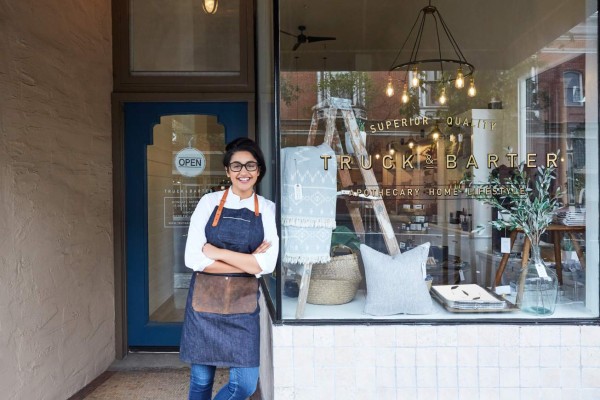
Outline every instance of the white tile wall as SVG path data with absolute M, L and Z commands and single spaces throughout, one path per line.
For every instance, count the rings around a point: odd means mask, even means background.
M 322 399 L 359 400 L 478 400 L 542 400 L 562 399 L 575 400 L 600 399 L 600 326 L 499 326 L 495 325 L 433 326 L 273 326 L 274 400 Z

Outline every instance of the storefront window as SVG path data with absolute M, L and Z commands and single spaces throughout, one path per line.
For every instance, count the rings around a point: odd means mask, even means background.
M 217 11 L 214 15 L 204 12 L 200 1 L 150 1 L 130 0 L 131 22 L 130 42 L 131 54 L 130 67 L 133 74 L 149 75 L 170 74 L 186 74 L 210 76 L 236 76 L 240 74 L 240 0 L 232 0 L 218 3 Z
M 282 319 L 508 319 L 598 318 L 598 102 L 597 15 L 595 1 L 544 2 L 528 0 L 511 9 L 502 2 L 479 2 L 467 10 L 452 8 L 446 3 L 435 4 L 467 62 L 416 64 L 390 72 L 390 66 L 412 60 L 412 41 L 399 52 L 420 9 L 386 0 L 365 10 L 357 3 L 338 3 L 313 9 L 292 1 L 280 1 L 279 97 L 282 261 L 281 276 Z M 426 59 L 449 59 L 455 44 L 436 39 L 435 24 L 425 26 L 416 51 Z M 504 223 L 538 211 L 541 236 L 528 225 Z M 341 11 L 350 18 L 343 24 L 334 22 Z M 465 74 L 463 87 L 455 82 L 458 72 Z M 538 248 L 544 267 L 534 264 Z M 520 188 L 511 192 L 508 181 Z M 500 206 L 488 200 L 494 195 Z M 546 297 L 536 297 L 543 288 Z M 543 184 L 544 173 L 551 183 Z
M 583 106 L 583 84 L 582 73 L 579 71 L 568 71 L 563 73 L 564 84 L 565 94 L 565 105 L 570 106 Z

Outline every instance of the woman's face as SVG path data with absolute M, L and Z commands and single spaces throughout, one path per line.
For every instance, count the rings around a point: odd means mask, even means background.
M 251 153 L 246 151 L 238 151 L 233 154 L 230 160 L 228 169 L 226 167 L 227 176 L 231 179 L 233 192 L 237 195 L 243 198 L 249 197 L 252 194 L 254 185 L 255 185 L 260 174 L 260 169 L 257 161 Z M 234 171 L 241 167 L 240 171 Z

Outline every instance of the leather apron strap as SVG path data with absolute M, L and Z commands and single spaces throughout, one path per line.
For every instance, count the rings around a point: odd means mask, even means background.
M 254 203 L 255 213 L 255 217 L 258 217 L 259 215 L 259 205 L 258 198 L 255 192 L 254 197 Z

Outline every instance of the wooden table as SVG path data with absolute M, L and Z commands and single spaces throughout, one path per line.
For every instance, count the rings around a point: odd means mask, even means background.
M 561 252 L 560 244 L 562 235 L 567 234 L 572 242 L 582 267 L 585 268 L 585 259 L 581 248 L 575 237 L 575 233 L 580 232 L 585 232 L 585 225 L 568 226 L 556 224 L 552 224 L 545 230 L 552 233 L 554 241 L 554 250 L 556 267 L 559 283 L 563 283 L 562 275 Z M 510 255 L 510 253 L 504 253 L 495 276 L 494 287 L 499 285 Z M 522 255 L 522 268 L 526 268 L 529 258 L 529 252 L 531 245 L 529 238 L 525 236 Z M 510 237 L 511 245 L 510 243 L 511 251 L 515 241 L 517 233 L 524 232 L 520 229 L 516 229 L 511 232 Z

